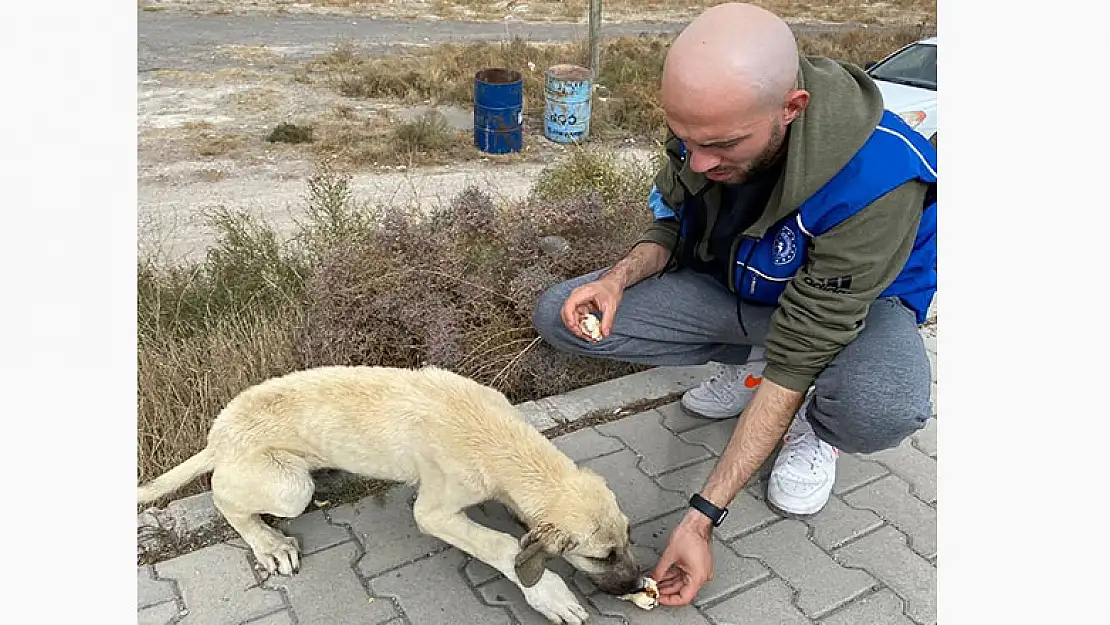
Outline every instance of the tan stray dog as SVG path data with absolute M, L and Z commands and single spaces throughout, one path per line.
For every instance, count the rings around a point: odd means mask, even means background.
M 413 517 L 422 532 L 436 537 L 485 562 L 520 587 L 527 602 L 553 623 L 580 624 L 588 616 L 562 578 L 545 568 L 549 560 L 560 555 L 604 592 L 617 595 L 638 591 L 640 572 L 630 549 L 628 520 L 602 477 L 575 464 L 522 418 L 501 392 L 434 366 L 417 370 L 376 367 L 331 367 L 312 369 L 274 378 L 244 390 L 219 413 L 210 430 L 206 448 L 138 490 L 139 503 L 154 501 L 210 470 L 214 504 L 270 573 L 292 574 L 299 569 L 299 544 L 262 521 L 260 514 L 291 518 L 303 513 L 316 489 L 310 471 L 332 467 L 368 477 L 419 485 Z M 473 522 L 463 510 L 487 500 L 501 501 L 530 529 L 520 540 Z

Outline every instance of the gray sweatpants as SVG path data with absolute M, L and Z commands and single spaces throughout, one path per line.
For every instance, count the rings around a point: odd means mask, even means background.
M 598 343 L 586 342 L 570 333 L 561 322 L 560 309 L 571 290 L 597 278 L 599 271 L 554 286 L 540 298 L 532 319 L 539 334 L 555 348 L 576 354 L 650 365 L 698 365 L 711 361 L 728 364 L 745 364 L 754 345 L 763 345 L 774 307 L 743 305 L 742 314 L 748 337 L 740 331 L 734 296 L 708 276 L 685 269 L 655 278 L 649 278 L 627 289 L 619 306 L 610 337 Z M 863 331 L 819 373 L 806 413 L 819 438 L 847 453 L 868 453 L 894 447 L 925 425 L 931 414 L 931 367 L 913 313 L 895 298 L 883 298 L 872 304 Z

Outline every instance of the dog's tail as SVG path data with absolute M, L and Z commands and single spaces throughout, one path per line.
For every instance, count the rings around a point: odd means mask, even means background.
M 138 487 L 138 503 L 145 503 L 156 500 L 184 486 L 202 474 L 212 470 L 214 466 L 214 456 L 209 449 L 205 448 L 182 463 L 145 485 Z

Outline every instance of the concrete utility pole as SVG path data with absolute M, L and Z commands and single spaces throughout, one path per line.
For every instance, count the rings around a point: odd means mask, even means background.
M 590 55 L 589 66 L 594 72 L 594 81 L 598 79 L 600 72 L 600 39 L 602 7 L 602 0 L 590 0 L 589 29 L 589 53 Z

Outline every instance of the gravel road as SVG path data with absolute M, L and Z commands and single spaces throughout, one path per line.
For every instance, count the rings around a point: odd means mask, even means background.
M 473 22 L 438 20 L 408 20 L 310 14 L 268 15 L 196 15 L 178 12 L 140 12 L 138 16 L 138 69 L 140 73 L 157 69 L 175 69 L 208 71 L 236 65 L 235 61 L 212 53 L 220 46 L 237 45 L 263 45 L 281 50 L 283 56 L 296 60 L 304 60 L 326 51 L 339 42 L 352 41 L 372 54 L 388 54 L 404 47 L 437 43 L 494 40 L 518 37 L 537 42 L 555 42 L 586 38 L 588 29 L 586 24 L 511 21 L 499 22 Z M 667 34 L 680 32 L 685 22 L 624 22 L 604 25 L 603 35 Z M 850 24 L 805 24 L 794 26 L 796 32 L 809 34 L 856 28 Z

